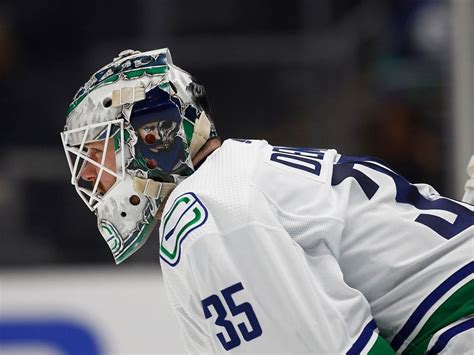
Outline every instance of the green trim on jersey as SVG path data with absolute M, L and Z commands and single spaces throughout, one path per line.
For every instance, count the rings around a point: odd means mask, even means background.
M 474 299 L 472 296 L 474 293 L 474 280 L 470 280 L 467 284 L 463 286 L 450 296 L 429 318 L 416 336 L 405 349 L 402 354 L 424 354 L 426 351 L 432 337 L 437 331 L 458 320 L 469 315 L 474 314 Z
M 172 207 L 165 217 L 164 220 L 164 225 L 166 225 L 167 224 L 169 219 L 173 213 L 176 208 L 177 208 L 179 204 L 183 202 L 187 204 L 190 200 L 190 198 L 186 196 L 180 198 L 175 201 Z
M 160 247 L 161 251 L 168 257 L 171 259 L 175 258 L 178 252 L 178 244 L 180 240 L 183 233 L 188 230 L 192 226 L 196 224 L 200 220 L 202 216 L 202 212 L 197 208 L 195 208 L 191 211 L 195 213 L 194 218 L 189 221 L 181 228 L 177 234 L 175 243 L 174 248 L 172 252 L 168 251 L 163 245 L 163 242 Z M 173 211 L 177 207 L 179 203 L 183 202 L 188 203 L 190 199 L 186 197 L 184 197 L 178 200 L 176 205 L 174 206 Z M 164 229 L 165 230 L 169 218 L 172 214 L 169 214 L 165 222 Z
M 376 341 L 372 347 L 368 352 L 367 354 L 370 355 L 386 355 L 395 354 L 395 352 L 391 347 L 388 342 L 379 335 Z
M 195 194 L 190 191 L 176 198 L 169 212 L 166 213 L 162 222 L 162 227 L 160 231 L 160 258 L 173 267 L 179 263 L 181 254 L 181 246 L 183 241 L 189 236 L 191 232 L 202 226 L 207 221 L 208 215 L 207 209 Z

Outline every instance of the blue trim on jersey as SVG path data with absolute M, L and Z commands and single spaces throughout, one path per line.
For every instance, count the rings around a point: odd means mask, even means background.
M 168 233 L 163 236 L 166 242 L 167 241 L 173 236 L 176 227 L 180 222 L 181 220 L 186 214 L 197 202 L 198 201 L 195 201 L 189 205 L 181 215 L 178 219 L 174 226 Z M 184 194 L 177 198 L 178 199 L 184 195 Z M 165 230 L 162 231 L 165 232 Z
M 463 322 L 458 324 L 447 330 L 441 334 L 433 347 L 428 351 L 427 355 L 432 355 L 437 354 L 443 350 L 451 339 L 465 331 L 469 330 L 474 328 L 474 317 Z
M 206 223 L 208 218 L 208 211 L 207 209 L 200 199 L 192 192 L 185 192 L 176 198 L 175 201 L 187 194 L 193 195 L 192 196 L 197 200 L 192 203 L 193 206 L 196 202 L 203 208 L 205 214 L 204 216 L 204 220 L 201 222 L 197 224 L 199 225 L 194 226 L 182 236 L 178 242 L 177 248 L 181 249 L 181 245 L 183 242 L 190 234 L 192 232 Z M 179 263 L 181 255 L 181 251 L 179 249 L 177 259 L 175 262 L 171 262 L 162 256 L 161 251 L 161 239 L 160 241 L 160 258 L 172 267 L 176 266 Z M 165 228 L 163 228 L 163 235 L 165 232 Z M 186 212 L 190 209 L 188 208 L 187 208 L 185 212 Z
M 357 163 L 377 163 L 384 166 L 386 168 L 390 170 L 394 171 L 385 161 L 379 158 L 371 156 L 353 156 L 341 155 L 339 159 L 336 163 L 336 164 Z
M 341 156 L 339 160 L 333 167 L 332 185 L 335 186 L 339 184 L 347 178 L 352 177 L 357 181 L 369 200 L 374 196 L 379 186 L 372 178 L 355 168 L 355 164 L 361 165 L 384 174 L 390 176 L 395 184 L 396 192 L 395 200 L 399 203 L 409 204 L 420 210 L 420 214 L 416 217 L 415 222 L 422 224 L 446 239 L 450 239 L 458 235 L 468 228 L 474 225 L 474 212 L 461 204 L 453 200 L 439 196 L 439 198 L 433 200 L 426 197 L 419 192 L 418 188 L 403 177 L 384 165 L 383 162 L 374 158 L 364 157 L 361 158 L 345 156 Z M 456 215 L 456 219 L 452 223 L 444 218 L 431 214 L 429 210 L 442 210 L 447 211 Z M 364 159 L 370 159 L 374 161 L 367 161 Z
M 473 273 L 474 269 L 474 262 L 470 262 L 461 268 L 449 277 L 428 295 L 415 310 L 402 328 L 395 336 L 390 344 L 395 351 L 397 351 L 414 330 L 421 320 L 435 303 L 455 286 Z
M 359 355 L 364 348 L 365 348 L 373 334 L 374 331 L 377 327 L 375 322 L 376 321 L 372 319 L 365 327 L 359 337 L 346 354 L 349 355 Z

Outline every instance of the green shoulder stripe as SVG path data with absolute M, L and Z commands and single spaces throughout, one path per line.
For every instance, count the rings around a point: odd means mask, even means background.
M 416 336 L 410 343 L 403 352 L 403 354 L 424 354 L 432 337 L 437 331 L 462 318 L 474 313 L 474 280 L 471 280 L 448 298 L 430 317 Z
M 376 341 L 372 347 L 368 352 L 368 355 L 386 355 L 395 354 L 395 352 L 391 347 L 388 342 L 379 335 Z

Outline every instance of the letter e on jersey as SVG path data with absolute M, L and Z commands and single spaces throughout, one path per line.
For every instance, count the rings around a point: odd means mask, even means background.
M 318 181 L 322 180 L 321 176 L 322 174 L 323 161 L 325 157 L 326 151 L 324 150 L 312 148 L 304 148 L 274 147 L 270 157 L 270 161 L 277 166 L 284 167 L 288 167 L 290 171 L 296 172 L 298 171 Z

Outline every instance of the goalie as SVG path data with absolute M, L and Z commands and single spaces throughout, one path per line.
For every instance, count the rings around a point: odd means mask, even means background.
M 204 89 L 194 78 L 173 64 L 168 49 L 147 52 L 124 51 L 111 63 L 101 69 L 79 90 L 69 108 L 65 129 L 61 136 L 72 174 L 72 182 L 81 198 L 97 216 L 99 230 L 111 249 L 117 264 L 124 261 L 146 241 L 159 219 L 160 257 L 165 284 L 189 350 L 193 352 L 224 352 L 389 353 L 395 351 L 402 353 L 444 352 L 461 353 L 473 348 L 472 245 L 474 217 L 473 207 L 441 196 L 429 185 L 411 184 L 376 158 L 343 156 L 332 150 L 305 148 L 273 147 L 265 141 L 227 140 L 221 143 L 214 125 Z

